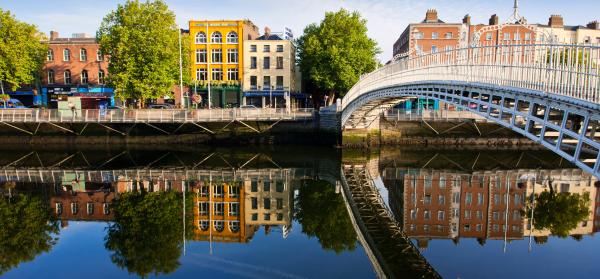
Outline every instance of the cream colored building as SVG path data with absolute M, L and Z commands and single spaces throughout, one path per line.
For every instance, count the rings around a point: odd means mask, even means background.
M 257 107 L 295 107 L 302 106 L 298 102 L 298 97 L 301 91 L 300 84 L 299 70 L 296 65 L 295 60 L 295 48 L 291 40 L 285 38 L 284 34 L 276 33 L 272 33 L 267 26 L 263 35 L 254 40 L 246 40 L 244 43 L 243 90 L 244 94 L 243 101 L 243 105 L 253 105 Z
M 578 44 L 600 44 L 600 23 L 597 21 L 593 21 L 584 26 L 579 25 L 573 26 L 564 25 L 563 17 L 559 15 L 552 15 L 549 19 L 548 25 L 539 25 L 537 26 L 541 33 L 538 39 L 543 42 L 549 42 L 552 37 L 554 42 Z

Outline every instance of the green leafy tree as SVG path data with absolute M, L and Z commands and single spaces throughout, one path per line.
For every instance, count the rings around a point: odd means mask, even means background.
M 317 237 L 321 246 L 325 249 L 332 250 L 339 254 L 345 250 L 354 250 L 356 246 L 357 236 L 352 225 L 345 205 L 343 199 L 340 194 L 336 194 L 333 186 L 325 181 L 308 181 L 302 185 L 296 202 L 297 206 L 294 215 L 297 220 L 302 226 L 302 231 L 310 237 Z
M 50 251 L 57 240 L 52 235 L 58 233 L 58 226 L 52 215 L 47 203 L 37 196 L 29 196 L 17 194 L 10 198 L 6 197 L 0 197 L 0 275 L 17 266 L 21 263 L 33 260 L 38 254 Z
M 577 225 L 588 218 L 589 214 L 589 193 L 581 194 L 564 192 L 562 193 L 557 193 L 550 184 L 550 190 L 535 195 L 535 205 L 533 213 L 534 223 L 535 228 L 539 230 L 547 229 L 554 235 L 564 238 L 568 236 L 571 230 L 577 228 Z M 531 211 L 531 205 L 529 205 L 528 211 Z
M 175 15 L 162 0 L 157 0 L 142 2 L 135 0 L 129 0 L 104 17 L 97 35 L 101 50 L 110 57 L 109 70 L 110 74 L 108 78 L 110 84 L 115 88 L 116 96 L 122 99 L 130 98 L 140 100 L 143 106 L 145 99 L 152 99 L 172 95 L 171 91 L 174 85 L 179 84 L 179 30 L 175 22 Z M 189 59 L 190 55 L 183 52 L 182 59 Z
M 4 94 L 4 85 L 6 84 L 13 90 L 17 89 L 21 84 L 33 84 L 39 76 L 48 48 L 46 44 L 42 42 L 46 37 L 34 26 L 17 20 L 10 12 L 0 9 L 0 83 L 1 93 Z
M 107 235 L 105 239 L 105 247 L 112 252 L 111 261 L 121 268 L 125 268 L 131 273 L 135 273 L 143 277 L 152 274 L 158 275 L 162 273 L 167 274 L 174 271 L 178 268 L 183 245 L 182 204 L 182 198 L 180 193 L 172 192 L 131 192 L 122 194 L 114 203 L 115 216 L 114 223 L 109 226 Z M 187 218 L 186 239 L 191 236 L 191 218 Z M 191 208 L 191 202 L 187 202 L 188 208 Z
M 320 100 L 321 94 L 328 94 L 330 103 L 337 97 L 343 97 L 348 90 L 358 81 L 361 75 L 372 71 L 379 65 L 376 56 L 380 52 L 375 41 L 367 36 L 366 20 L 356 11 L 351 13 L 341 8 L 338 12 L 327 12 L 324 19 L 318 24 L 311 24 L 304 29 L 304 33 L 297 41 L 298 56 L 300 69 L 306 82 L 306 87 L 315 91 L 313 95 L 316 100 Z

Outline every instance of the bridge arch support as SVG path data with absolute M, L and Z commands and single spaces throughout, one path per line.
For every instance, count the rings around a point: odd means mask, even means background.
M 409 83 L 386 87 L 363 93 L 345 105 L 341 113 L 341 125 L 342 131 L 350 129 L 379 129 L 377 123 L 382 112 L 407 98 L 425 98 L 437 100 L 474 113 L 520 134 L 542 145 L 583 169 L 600 178 L 600 105 L 574 98 L 534 90 L 477 83 L 449 81 L 428 81 Z

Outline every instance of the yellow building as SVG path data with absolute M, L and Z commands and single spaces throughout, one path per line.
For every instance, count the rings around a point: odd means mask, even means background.
M 190 20 L 189 25 L 191 52 L 191 71 L 193 84 L 191 88 L 192 92 L 200 95 L 202 100 L 201 106 L 212 107 L 240 106 L 242 98 L 241 84 L 243 80 L 243 46 L 245 40 L 252 40 L 258 38 L 258 27 L 249 20 Z

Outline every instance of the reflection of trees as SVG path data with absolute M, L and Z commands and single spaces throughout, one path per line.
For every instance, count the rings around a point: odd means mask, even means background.
M 335 193 L 334 187 L 326 181 L 308 181 L 301 186 L 297 201 L 295 217 L 302 226 L 302 231 L 310 237 L 316 236 L 323 248 L 333 250 L 337 253 L 347 250 L 354 250 L 356 246 L 356 242 L 357 236 L 352 225 L 342 197 Z
M 179 259 L 183 242 L 182 235 L 183 231 L 182 220 L 182 202 L 181 193 L 172 192 L 131 192 L 122 194 L 114 203 L 115 218 L 114 223 L 109 226 L 107 235 L 105 239 L 105 247 L 112 252 L 111 259 L 116 265 L 140 276 L 145 276 L 152 273 L 156 275 L 163 273 L 167 274 L 176 270 L 180 266 Z
M 561 237 L 567 237 L 570 231 L 576 228 L 578 224 L 585 220 L 589 214 L 589 193 L 581 194 L 564 192 L 558 194 L 550 184 L 550 190 L 535 195 L 535 203 L 533 215 L 535 228 L 539 230 L 547 229 L 554 235 Z
M 38 254 L 50 251 L 53 246 L 56 242 L 52 235 L 58 233 L 58 226 L 56 221 L 52 217 L 50 209 L 43 199 L 37 196 L 27 196 L 18 194 L 9 199 L 8 197 L 0 197 L 0 275 L 17 266 L 22 262 L 30 261 L 34 259 Z

